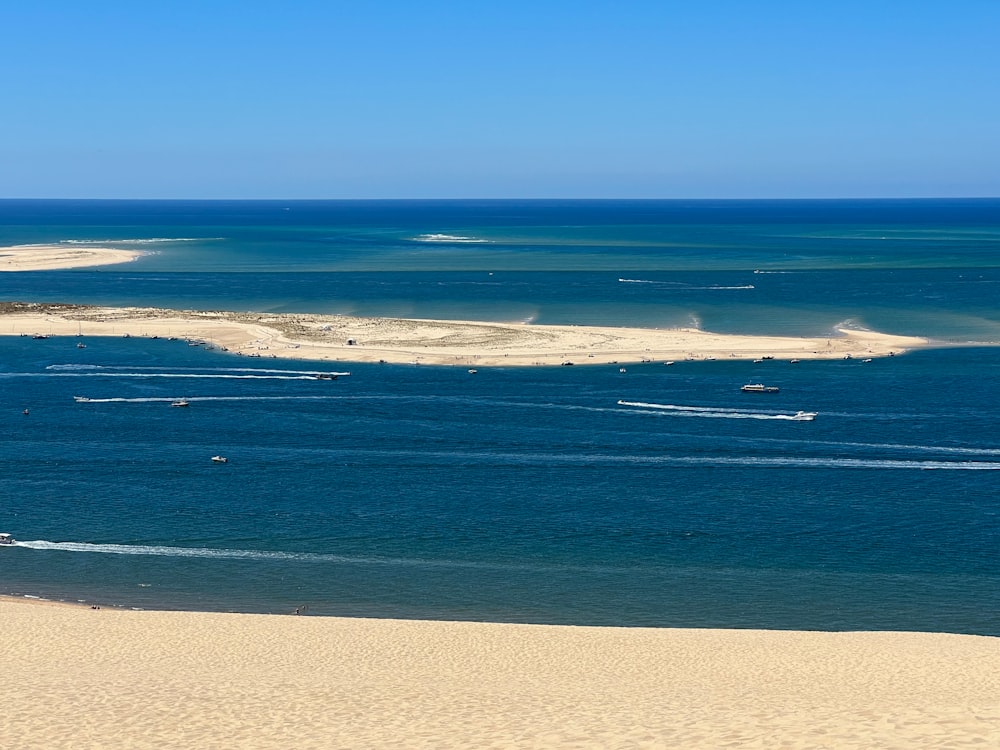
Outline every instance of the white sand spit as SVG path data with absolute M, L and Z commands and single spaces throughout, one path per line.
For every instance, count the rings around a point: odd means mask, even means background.
M 0 272 L 51 270 L 108 265 L 132 261 L 144 254 L 140 251 L 85 245 L 51 244 L 0 246 Z
M 658 329 L 539 325 L 458 321 L 367 318 L 334 315 L 245 313 L 221 311 L 183 311 L 154 308 L 115 308 L 65 304 L 1 303 L 0 308 L 0 335 L 174 336 L 207 342 L 245 356 L 337 361 L 442 364 L 469 366 L 497 366 L 622 363 L 660 360 L 781 358 L 786 360 L 884 356 L 928 345 L 927 339 L 844 329 L 828 337 L 783 337 L 716 334 L 693 329 Z
M 1000 742 L 1000 640 L 986 637 L 906 633 L 842 633 L 602 628 L 168 612 L 142 612 L 33 604 L 0 599 L 0 640 L 4 645 L 4 678 L 0 683 L 0 738 L 11 748 L 517 748 L 932 748 L 996 747 Z

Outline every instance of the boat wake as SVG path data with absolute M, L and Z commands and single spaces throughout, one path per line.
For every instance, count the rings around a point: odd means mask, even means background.
M 253 401 L 322 400 L 342 400 L 341 396 L 321 395 L 275 395 L 271 396 L 209 396 L 197 397 L 185 396 L 184 400 L 188 402 L 200 402 Z M 178 401 L 178 397 L 125 397 L 93 398 L 82 396 L 73 396 L 76 403 L 173 403 Z
M 127 555 L 236 559 L 314 559 L 318 556 L 299 553 L 276 552 L 249 550 L 174 547 L 170 546 L 144 545 L 98 544 L 80 542 L 58 542 L 42 540 L 18 541 L 15 546 L 38 550 L 53 550 L 57 551 Z M 323 558 L 340 559 L 335 556 L 319 555 Z
M 478 244 L 487 243 L 490 241 L 485 239 L 465 236 L 440 233 L 423 234 L 413 238 L 413 241 L 433 243 L 448 243 L 471 244 Z
M 20 376 L 25 377 L 39 376 L 62 377 L 133 377 L 244 379 L 293 380 L 333 379 L 350 376 L 350 372 L 241 367 L 221 368 L 172 368 L 133 366 L 115 366 L 87 364 L 54 364 L 46 367 L 46 373 L 3 373 L 8 377 Z
M 812 421 L 817 416 L 817 412 L 807 412 L 801 411 L 790 414 L 781 412 L 758 410 L 734 409 L 719 407 L 703 407 L 667 404 L 660 404 L 619 400 L 617 405 L 651 410 L 675 416 L 684 416 L 714 418 L 801 421 Z
M 53 377 L 85 377 L 122 378 L 154 378 L 217 379 L 268 380 L 317 380 L 318 374 L 298 374 L 290 375 L 239 373 L 202 373 L 180 372 L 144 372 L 140 371 L 124 372 L 88 371 L 84 372 L 70 371 L 57 371 L 45 373 L 7 373 L 8 376 L 30 377 L 34 376 Z M 330 372 L 331 376 L 340 374 Z
M 535 572 L 617 570 L 622 568 L 603 565 L 587 566 L 527 563 L 482 562 L 469 560 L 389 558 L 338 555 L 327 553 L 293 552 L 215 548 L 180 547 L 159 545 L 131 545 L 36 540 L 32 541 L 17 541 L 12 546 L 42 551 L 57 551 L 75 553 L 82 553 L 248 561 L 283 561 L 313 563 L 333 563 L 363 565 L 502 570 L 527 570 Z
M 294 375 L 316 375 L 320 373 L 316 370 L 297 370 L 273 368 L 238 367 L 186 367 L 180 368 L 119 365 L 82 365 L 69 364 L 65 365 L 49 365 L 46 370 L 102 370 L 147 371 L 161 373 L 177 372 L 196 373 L 256 373 Z M 329 372 L 330 375 L 349 376 L 351 372 Z

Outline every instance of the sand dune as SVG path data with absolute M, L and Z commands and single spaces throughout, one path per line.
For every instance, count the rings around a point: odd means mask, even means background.
M 174 612 L 142 612 L 35 604 L 0 599 L 0 642 L 4 643 L 5 677 L 0 683 L 0 735 L 11 748 L 569 748 L 923 748 L 992 747 L 1000 743 L 1000 641 L 994 638 L 939 634 L 686 630 L 515 625 Z
M 716 334 L 692 329 L 657 329 L 543 325 L 292 314 L 244 313 L 221 311 L 182 311 L 154 308 L 115 308 L 65 304 L 0 303 L 0 335 L 171 336 L 206 341 L 243 356 L 339 361 L 444 364 L 467 366 L 498 366 L 620 363 L 693 359 L 754 359 L 764 357 L 788 359 L 819 359 L 884 356 L 927 345 L 926 339 L 882 334 L 868 331 L 842 330 L 828 337 L 805 338 Z

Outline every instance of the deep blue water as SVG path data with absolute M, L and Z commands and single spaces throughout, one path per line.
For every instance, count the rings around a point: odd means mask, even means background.
M 998 509 L 1000 349 L 978 345 L 1000 341 L 1000 201 L 220 203 L 0 202 L 0 243 L 140 239 L 157 253 L 129 265 L 77 271 L 0 274 L 0 299 L 644 325 L 700 324 L 711 331 L 825 333 L 841 322 L 940 338 L 954 345 L 868 362 L 695 362 L 529 369 L 356 365 L 336 381 L 315 380 L 309 363 L 243 359 L 177 341 L 100 338 L 0 338 L 0 503 L 0 526 L 26 544 L 0 551 L 0 590 L 129 606 L 284 612 L 306 604 L 310 613 L 618 625 L 931 630 L 1000 634 L 1000 519 Z M 746 381 L 780 384 L 778 394 L 743 394 Z M 799 409 L 819 413 L 812 423 L 787 419 Z

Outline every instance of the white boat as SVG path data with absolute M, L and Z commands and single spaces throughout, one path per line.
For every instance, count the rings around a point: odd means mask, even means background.
M 228 458 L 220 455 L 216 455 L 211 458 L 212 462 L 219 463 L 228 463 Z
M 797 411 L 791 418 L 792 420 L 799 421 L 813 421 L 816 417 L 818 413 L 817 412 L 813 412 Z
M 172 407 L 187 407 L 190 405 L 188 401 L 183 399 L 172 401 L 170 405 Z
M 9 533 L 0 533 L 0 545 L 14 545 L 16 541 Z
M 73 397 L 77 403 L 84 403 L 89 402 L 92 400 L 88 397 L 78 396 Z
M 755 384 L 746 384 L 741 387 L 741 391 L 753 393 L 775 393 L 779 392 L 779 388 L 776 386 L 767 386 L 761 383 L 757 383 Z

